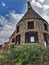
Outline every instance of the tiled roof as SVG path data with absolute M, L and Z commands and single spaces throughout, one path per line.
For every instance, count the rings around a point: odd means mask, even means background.
M 37 19 L 44 20 L 46 22 L 37 12 L 33 9 L 29 1 L 28 5 L 28 9 L 26 13 L 19 22 L 20 22 L 27 19 Z

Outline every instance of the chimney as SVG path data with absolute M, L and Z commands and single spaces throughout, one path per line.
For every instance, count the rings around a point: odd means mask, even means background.
M 30 2 L 31 1 L 26 2 L 28 3 L 28 11 L 31 7 L 32 9 Z

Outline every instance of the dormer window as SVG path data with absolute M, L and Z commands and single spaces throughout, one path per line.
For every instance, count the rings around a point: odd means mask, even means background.
M 35 22 L 32 21 L 28 22 L 28 29 L 34 29 L 34 23 Z
M 19 31 L 19 25 L 17 28 L 17 34 Z
M 44 23 L 44 30 L 48 30 L 48 27 L 46 23 Z

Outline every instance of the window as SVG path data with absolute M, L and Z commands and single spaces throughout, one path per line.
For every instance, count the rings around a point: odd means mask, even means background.
M 48 44 L 49 42 L 49 33 L 48 35 Z
M 12 38 L 12 43 L 16 42 L 15 41 L 15 38 Z
M 0 45 L 1 48 L 3 46 L 1 45 Z
M 17 28 L 17 34 L 19 31 L 19 25 Z
M 37 42 L 38 44 L 38 33 L 36 32 L 27 32 L 25 35 L 25 42 L 28 43 L 33 43 Z
M 32 21 L 28 22 L 28 29 L 34 29 L 34 23 L 35 22 Z
M 16 44 L 20 44 L 21 39 L 21 35 L 17 35 L 16 38 Z
M 44 36 L 44 43 L 47 44 L 48 44 L 48 37 L 46 36 L 49 36 L 45 33 L 43 34 Z
M 48 30 L 47 24 L 45 22 L 44 25 L 44 30 Z

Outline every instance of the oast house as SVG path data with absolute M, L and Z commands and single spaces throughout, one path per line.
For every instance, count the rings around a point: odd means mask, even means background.
M 48 46 L 49 42 L 49 25 L 47 21 L 46 21 L 35 11 L 34 10 L 31 5 L 29 1 L 27 4 L 28 4 L 28 8 L 27 11 L 20 21 L 17 23 L 16 28 L 12 35 L 10 36 L 9 41 L 11 44 L 38 44 L 42 46 Z

